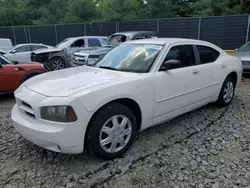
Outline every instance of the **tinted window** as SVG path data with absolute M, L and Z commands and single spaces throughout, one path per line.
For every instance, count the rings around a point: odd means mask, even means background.
M 92 47 L 101 46 L 101 44 L 99 40 L 97 39 L 93 39 L 95 38 L 92 39 L 88 39 L 88 43 L 89 47 Z
M 180 46 L 175 46 L 170 49 L 165 59 L 165 61 L 167 61 L 173 59 L 179 60 L 181 63 L 181 67 L 185 67 L 195 65 L 195 57 L 192 45 L 178 45 Z
M 219 57 L 220 53 L 216 50 L 212 48 L 205 46 L 197 46 L 200 57 L 201 64 L 210 63 L 216 61 L 217 58 Z
M 46 46 L 38 45 L 33 45 L 32 47 L 32 51 L 38 50 L 39 49 L 43 49 L 48 48 Z
M 0 56 L 0 64 L 2 65 L 11 64 L 8 59 L 2 56 Z
M 75 41 L 72 45 L 72 47 L 84 47 L 85 46 L 85 42 L 84 39 L 82 39 Z
M 18 47 L 15 49 L 17 53 L 18 52 L 22 52 L 31 51 L 31 46 L 27 45 L 19 47 Z

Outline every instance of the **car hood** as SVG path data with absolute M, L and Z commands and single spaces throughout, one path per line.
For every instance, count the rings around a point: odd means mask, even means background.
M 33 52 L 33 53 L 37 54 L 46 53 L 55 52 L 59 52 L 63 50 L 59 48 L 49 48 L 47 49 L 40 49 Z
M 91 50 L 86 49 L 88 50 L 81 50 L 74 52 L 74 55 L 85 56 L 86 54 L 91 55 L 101 55 L 106 53 L 112 48 L 110 47 L 101 47 Z
M 250 61 L 250 52 L 235 52 L 231 55 L 239 57 L 242 61 Z
M 122 72 L 103 69 L 85 66 L 81 66 L 83 67 L 72 68 L 51 72 L 39 75 L 28 80 L 23 84 L 28 88 L 36 92 L 49 97 L 66 97 L 74 94 L 80 91 L 88 89 L 96 86 L 105 84 L 110 82 L 114 82 L 120 79 L 130 77 L 134 77 L 140 74 L 134 73 Z

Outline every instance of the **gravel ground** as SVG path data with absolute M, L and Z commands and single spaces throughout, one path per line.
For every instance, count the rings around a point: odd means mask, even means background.
M 136 142 L 123 158 L 116 159 L 112 161 L 102 161 L 87 154 L 75 155 L 68 155 L 51 152 L 38 147 L 26 140 L 15 131 L 10 120 L 10 112 L 15 100 L 12 96 L 1 97 L 0 104 L 0 187 L 46 187 L 50 188 L 55 187 L 64 187 L 71 188 L 75 187 L 94 188 L 100 187 L 129 188 L 156 187 L 177 188 L 192 187 L 203 188 L 207 187 L 218 188 L 224 187 L 227 188 L 250 188 L 250 93 L 250 80 L 245 80 L 238 89 L 234 100 L 231 106 L 227 108 L 218 108 L 214 105 L 210 105 L 179 117 L 165 124 L 143 131 Z

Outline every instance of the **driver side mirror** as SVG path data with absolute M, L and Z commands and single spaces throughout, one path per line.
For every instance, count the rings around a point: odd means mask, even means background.
M 181 62 L 179 60 L 175 59 L 171 59 L 169 60 L 164 62 L 161 67 L 160 70 L 161 71 L 166 71 L 171 69 L 180 68 L 181 66 Z
M 12 50 L 11 53 L 13 53 L 13 54 L 17 52 L 16 50 Z
M 0 63 L 0 69 L 4 68 L 3 67 Z

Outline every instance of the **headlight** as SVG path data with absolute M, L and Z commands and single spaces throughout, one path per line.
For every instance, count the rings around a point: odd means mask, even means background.
M 60 122 L 73 122 L 77 120 L 77 118 L 73 109 L 71 106 L 50 106 L 48 107 L 42 107 L 41 110 L 41 118 L 46 120 Z

